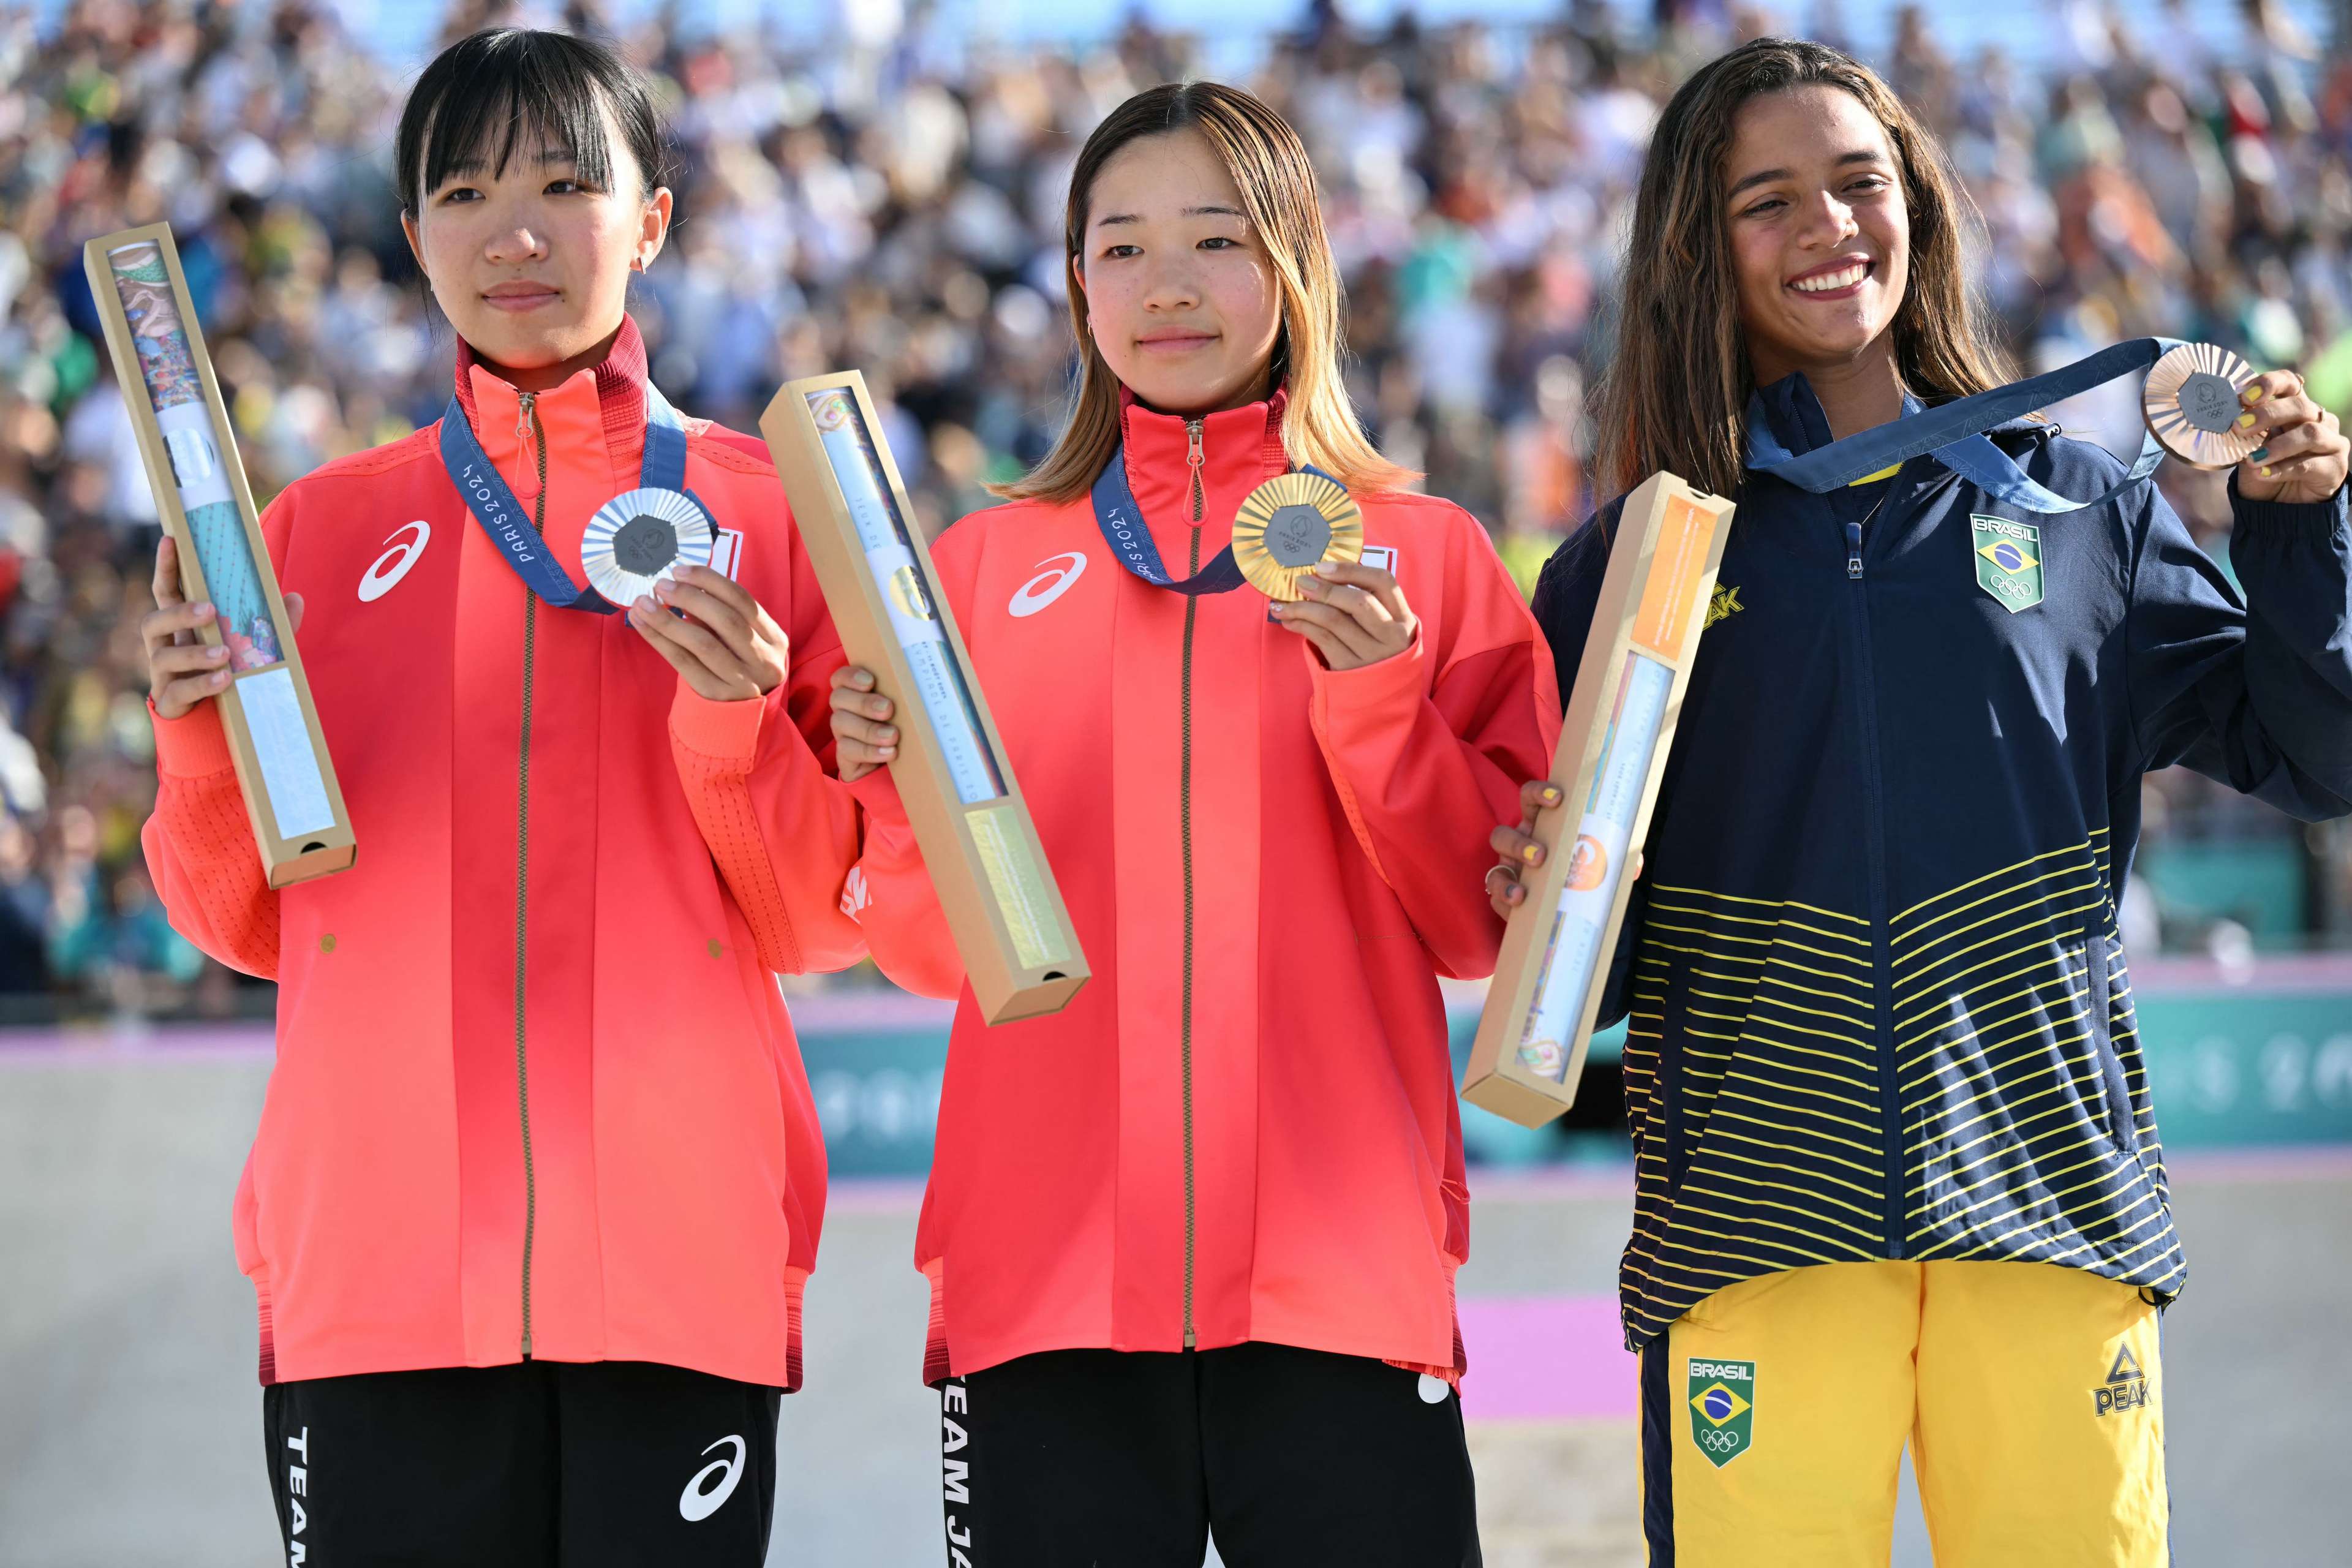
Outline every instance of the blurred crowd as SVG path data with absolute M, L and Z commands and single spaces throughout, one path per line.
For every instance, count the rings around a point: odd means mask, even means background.
M 869 377 L 928 528 L 943 526 L 1045 450 L 1063 413 L 1071 369 L 1059 245 L 1066 175 L 1084 133 L 1131 90 L 1186 74 L 1240 79 L 1290 117 L 1316 155 L 1349 295 L 1353 394 L 1386 451 L 1484 519 L 1523 580 L 1595 501 L 1585 394 L 1610 352 L 1609 291 L 1646 135 L 1664 99 L 1693 67 L 1748 35 L 1797 29 L 1857 48 L 1945 136 L 1987 222 L 1983 285 L 2021 365 L 2040 368 L 2149 331 L 2229 344 L 2262 365 L 2301 367 L 2327 405 L 2352 417 L 2352 63 L 2263 2 L 2052 5 L 2032 56 L 1949 52 L 1918 7 L 1853 38 L 1830 5 L 1794 13 L 1669 1 L 1633 14 L 1575 2 L 1545 26 L 1350 28 L 1317 0 L 1243 49 L 1131 24 L 1107 43 L 1027 47 L 987 43 L 910 3 L 842 3 L 820 47 L 697 26 L 691 3 L 618 34 L 670 100 L 682 166 L 673 240 L 635 300 L 660 383 L 679 405 L 744 429 L 782 378 L 856 365 Z M 440 414 L 452 345 L 406 255 L 390 171 L 391 127 L 419 60 L 382 59 L 324 5 L 79 0 L 42 13 L 0 8 L 0 1019 L 67 1009 L 214 1012 L 267 1002 L 191 950 L 163 921 L 136 843 L 154 787 L 136 618 L 148 605 L 156 518 L 81 273 L 80 242 L 121 226 L 170 219 L 259 498 L 335 456 L 397 437 Z M 2137 950 L 2352 944 L 2352 836 L 2304 828 L 2182 773 L 2150 781 L 2147 870 L 2126 917 Z M 2164 482 L 2210 550 L 2226 561 L 2228 509 L 2212 476 L 2168 471 Z M 504 21 L 604 27 L 599 10 L 459 3 L 440 37 Z M 2059 411 L 2066 425 L 2136 447 L 2135 392 L 2127 386 Z

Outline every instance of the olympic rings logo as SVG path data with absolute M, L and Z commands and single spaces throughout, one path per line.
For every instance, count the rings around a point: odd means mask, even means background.
M 1743 1440 L 1739 1434 L 1724 1430 L 1712 1430 L 1696 1434 L 1698 1442 L 1711 1452 L 1721 1454 L 1727 1454 L 1739 1447 Z

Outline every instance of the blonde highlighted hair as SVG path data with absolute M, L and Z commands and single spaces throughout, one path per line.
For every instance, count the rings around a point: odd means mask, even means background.
M 1273 354 L 1273 380 L 1288 392 L 1282 425 L 1283 443 L 1293 459 L 1322 468 L 1353 491 L 1400 490 L 1421 476 L 1384 459 L 1363 432 L 1345 389 L 1340 369 L 1344 338 L 1343 289 L 1324 227 L 1313 165 L 1295 130 L 1260 100 L 1234 87 L 1207 81 L 1163 84 L 1133 96 L 1108 115 L 1087 138 L 1074 167 L 1066 215 L 1066 263 L 1072 328 L 1080 348 L 1081 368 L 1069 420 L 1048 455 L 1021 480 L 992 488 L 1000 497 L 1067 502 L 1086 494 L 1120 446 L 1120 385 L 1088 331 L 1083 282 L 1084 238 L 1095 180 L 1112 155 L 1139 138 L 1190 131 L 1201 136 L 1231 174 L 1253 228 L 1277 274 L 1282 300 L 1282 328 Z

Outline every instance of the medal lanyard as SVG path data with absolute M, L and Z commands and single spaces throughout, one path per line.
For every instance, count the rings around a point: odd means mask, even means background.
M 1824 445 L 1801 456 L 1790 454 L 1771 433 L 1760 393 L 1751 394 L 1748 410 L 1748 468 L 1822 495 L 1924 454 L 2001 501 L 2040 514 L 2063 514 L 2101 506 L 2153 472 L 2165 453 L 2152 432 L 2146 436 L 2140 454 L 2120 480 L 2092 500 L 2079 501 L 2058 495 L 2028 476 L 2015 459 L 1986 437 L 1985 431 L 2155 363 L 2178 341 L 2149 337 L 2121 342 L 2060 369 L 1920 411 Z
M 1227 593 L 1245 581 L 1229 544 L 1195 575 L 1182 580 L 1174 579 L 1165 568 L 1128 480 L 1122 447 L 1115 449 L 1091 490 L 1095 517 L 1106 543 L 1131 574 L 1152 584 L 1191 596 Z
M 1246 581 L 1229 543 L 1194 576 L 1181 580 L 1173 578 L 1164 565 L 1132 492 L 1125 469 L 1122 447 L 1116 448 L 1092 489 L 1092 503 L 1097 525 L 1108 546 L 1129 572 L 1143 581 L 1190 596 L 1221 594 L 1240 586 Z M 1329 476 L 1310 465 L 1300 464 L 1296 470 L 1329 479 Z
M 454 394 L 442 420 L 439 446 L 445 468 L 473 516 L 515 573 L 537 596 L 555 608 L 575 608 L 610 616 L 619 609 L 593 589 L 574 583 L 554 559 L 530 514 L 495 468 L 471 428 L 459 400 Z M 649 381 L 643 385 L 646 417 L 639 486 L 683 492 L 687 440 L 680 416 Z

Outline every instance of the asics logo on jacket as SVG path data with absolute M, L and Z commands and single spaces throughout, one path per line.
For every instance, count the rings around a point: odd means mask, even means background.
M 396 531 L 384 541 L 389 547 L 369 567 L 359 583 L 358 596 L 362 603 L 373 603 L 397 585 L 406 575 L 431 540 L 431 524 L 419 519 Z
M 1070 552 L 1038 562 L 1039 573 L 1016 590 L 1008 605 L 1008 613 L 1016 617 L 1028 617 L 1051 605 L 1076 583 L 1087 568 L 1087 559 L 1082 552 Z

